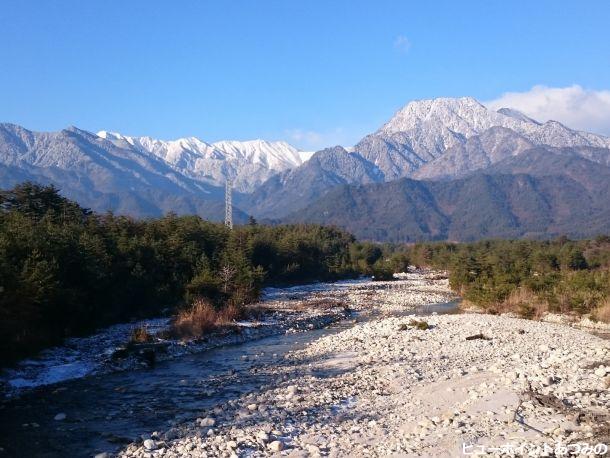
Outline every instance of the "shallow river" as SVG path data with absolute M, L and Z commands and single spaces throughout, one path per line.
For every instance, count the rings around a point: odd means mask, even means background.
M 226 346 L 161 362 L 152 368 L 120 372 L 90 377 L 38 388 L 16 399 L 4 401 L 0 406 L 0 446 L 5 450 L 0 456 L 21 457 L 89 457 L 101 452 L 115 452 L 142 434 L 167 430 L 173 423 L 198 417 L 203 409 L 230 400 L 257 389 L 263 385 L 272 385 L 277 382 L 262 370 L 264 366 L 285 364 L 283 356 L 322 336 L 339 331 L 372 317 L 356 314 L 327 328 L 268 337 L 237 345 Z M 456 301 L 424 307 L 404 314 L 452 313 L 457 307 Z M 62 421 L 53 420 L 58 413 L 66 413 L 66 419 Z

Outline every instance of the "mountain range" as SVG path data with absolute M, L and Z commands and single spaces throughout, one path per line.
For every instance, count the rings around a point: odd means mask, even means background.
M 213 220 L 224 218 L 224 190 L 226 179 L 231 178 L 237 191 L 249 192 L 272 176 L 286 169 L 299 166 L 302 162 L 300 151 L 284 142 L 270 142 L 259 140 L 245 142 L 229 141 L 210 144 L 193 137 L 169 141 L 156 140 L 148 137 L 130 137 L 104 131 L 95 134 L 72 126 L 57 132 L 33 132 L 17 125 L 5 123 L 0 125 L 0 186 L 6 188 L 25 180 L 56 184 L 65 195 L 92 209 L 132 215 L 138 217 L 157 216 L 171 211 L 181 214 L 196 213 Z M 236 208 L 237 221 L 245 220 L 247 215 Z
M 262 140 L 244 141 L 223 141 L 210 144 L 195 137 L 183 138 L 172 141 L 159 140 L 148 137 L 131 137 L 100 130 L 98 137 L 109 140 L 119 148 L 134 149 L 144 154 L 151 154 L 165 162 L 178 173 L 196 180 L 222 186 L 228 176 L 232 178 L 235 189 L 241 192 L 251 192 L 258 186 L 276 173 L 299 166 L 303 162 L 297 149 L 285 142 L 270 142 Z
M 557 121 L 539 122 L 513 109 L 490 110 L 471 97 L 412 101 L 396 113 L 388 122 L 350 148 L 335 146 L 317 152 L 310 157 L 285 142 L 249 141 L 226 141 L 211 143 L 192 137 L 169 141 L 102 131 L 95 134 L 73 127 L 51 133 L 34 132 L 12 124 L 0 124 L 0 187 L 8 187 L 25 179 L 58 185 L 64 194 L 95 210 L 110 210 L 139 217 L 156 216 L 171 211 L 181 214 L 194 213 L 215 221 L 223 216 L 224 183 L 231 178 L 235 191 L 235 221 L 244 221 L 247 215 L 278 222 L 314 222 L 344 226 L 360 238 L 401 242 L 421 240 L 472 240 L 484 237 L 547 237 L 564 234 L 580 237 L 610 231 L 610 137 L 570 129 Z

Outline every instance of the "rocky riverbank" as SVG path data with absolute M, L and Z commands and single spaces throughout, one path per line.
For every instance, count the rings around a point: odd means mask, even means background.
M 299 300 L 268 300 L 250 307 L 259 317 L 221 327 L 202 338 L 185 341 L 166 337 L 170 324 L 170 318 L 161 318 L 111 326 L 89 337 L 68 339 L 64 345 L 43 351 L 38 357 L 25 360 L 13 367 L 5 369 L 0 375 L 0 392 L 4 392 L 5 396 L 15 396 L 34 388 L 89 376 L 148 367 L 158 362 L 208 350 L 222 346 L 242 343 L 273 335 L 290 332 L 300 332 L 327 326 L 345 317 L 348 310 L 343 302 L 316 290 Z M 134 329 L 145 329 L 152 337 L 151 342 L 139 343 L 129 342 Z M 322 291 L 331 284 L 315 284 Z
M 404 316 L 379 317 L 321 338 L 288 355 L 279 364 L 254 367 L 251 371 L 266 371 L 278 381 L 202 412 L 195 422 L 175 423 L 168 430 L 152 432 L 124 449 L 119 456 L 141 457 L 266 456 L 457 456 L 480 453 L 496 456 L 543 456 L 559 444 L 570 444 L 572 453 L 584 444 L 591 446 L 589 455 L 602 451 L 610 439 L 610 342 L 582 331 L 559 324 L 528 321 L 510 317 L 473 314 L 416 317 Z M 451 297 L 445 280 L 418 274 L 392 285 L 372 284 L 367 287 L 355 286 L 338 293 L 350 299 L 353 307 L 377 306 L 384 310 L 408 309 L 434 297 Z
M 0 372 L 0 391 L 7 396 L 14 396 L 40 386 L 51 385 L 73 379 L 147 367 L 154 363 L 223 346 L 242 343 L 273 335 L 319 329 L 345 318 L 350 311 L 362 312 L 407 310 L 418 305 L 444 302 L 455 297 L 448 289 L 447 280 L 436 272 L 418 271 L 400 275 L 399 281 L 387 282 L 375 282 L 363 279 L 265 289 L 260 303 L 249 306 L 253 318 L 222 327 L 202 338 L 185 341 L 166 337 L 171 318 L 161 318 L 111 326 L 91 336 L 68 339 L 64 345 L 43 351 L 38 357 L 25 360 L 14 367 Z M 152 341 L 140 344 L 129 344 L 131 332 L 139 328 L 145 328 L 153 337 Z
M 119 347 L 118 352 L 127 356 L 116 358 L 117 351 L 105 361 L 106 371 L 131 369 L 139 365 L 146 366 L 150 363 L 143 357 L 153 348 L 155 352 L 155 361 L 161 361 L 191 353 L 196 353 L 226 345 L 233 345 L 273 335 L 294 332 L 303 332 L 328 326 L 346 317 L 353 312 L 369 313 L 388 312 L 411 310 L 418 306 L 446 302 L 456 297 L 449 289 L 447 277 L 437 272 L 418 271 L 399 275 L 396 281 L 375 282 L 367 279 L 341 281 L 334 283 L 319 283 L 282 288 L 268 288 L 264 293 L 261 302 L 248 306 L 251 315 L 255 314 L 259 315 L 258 319 L 245 320 L 221 327 L 203 338 L 186 341 L 162 338 L 164 328 L 159 328 L 154 342 L 137 345 L 132 345 L 128 353 L 124 352 L 125 347 Z

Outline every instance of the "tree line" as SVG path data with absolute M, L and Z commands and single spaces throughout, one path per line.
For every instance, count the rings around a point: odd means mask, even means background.
M 494 240 L 460 244 L 444 242 L 415 244 L 401 249 L 413 264 L 448 270 L 451 287 L 466 300 L 491 312 L 511 311 L 525 317 L 534 318 L 547 311 L 560 313 L 591 314 L 596 318 L 607 320 L 610 316 L 610 236 L 600 236 L 592 240 L 570 240 L 566 237 L 545 241 L 519 240 Z
M 57 188 L 27 182 L 0 193 L 0 362 L 6 363 L 61 341 L 64 337 L 82 335 L 109 324 L 176 311 L 198 298 L 204 298 L 218 308 L 243 305 L 256 300 L 263 285 L 335 279 L 355 274 L 349 248 L 354 242 L 352 235 L 337 229 L 312 225 L 262 226 L 251 220 L 248 225 L 229 230 L 224 225 L 206 221 L 197 216 L 179 216 L 171 214 L 161 218 L 138 220 L 129 217 L 94 213 L 61 196 Z

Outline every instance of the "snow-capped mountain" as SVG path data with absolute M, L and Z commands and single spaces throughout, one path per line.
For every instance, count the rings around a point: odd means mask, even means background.
M 345 184 L 356 184 L 373 183 L 383 180 L 383 174 L 376 167 L 356 153 L 350 152 L 340 146 L 336 146 L 316 152 L 307 162 L 298 167 L 276 175 L 257 188 L 255 192 L 243 198 L 240 203 L 259 217 L 268 217 L 272 218 L 277 215 L 286 214 L 296 211 L 322 196 L 328 189 Z
M 285 142 L 272 142 L 261 140 L 243 141 L 224 141 L 213 143 L 207 143 L 195 137 L 190 137 L 169 141 L 160 140 L 149 137 L 132 137 L 113 132 L 101 131 L 96 135 L 124 148 L 135 148 L 141 152 L 152 154 L 162 160 L 179 173 L 199 181 L 216 185 L 223 185 L 228 177 L 233 179 L 235 188 L 242 192 L 249 192 L 275 174 L 301 165 L 303 162 L 297 149 Z
M 303 208 L 324 196 L 331 189 L 339 184 L 366 184 L 372 182 L 388 182 L 404 177 L 417 179 L 448 180 L 464 177 L 537 147 L 550 148 L 569 148 L 577 156 L 597 164 L 610 165 L 610 139 L 599 135 L 573 130 L 555 121 L 540 123 L 513 109 L 503 108 L 497 111 L 491 110 L 471 97 L 458 98 L 443 98 L 410 102 L 377 131 L 365 137 L 348 153 L 345 149 L 332 151 L 332 157 L 325 161 L 325 156 L 331 155 L 331 150 L 324 150 L 315 154 L 310 162 L 267 181 L 254 192 L 247 204 L 261 215 L 272 217 L 286 216 L 291 208 Z M 359 167 L 344 167 L 344 162 L 335 160 L 340 154 L 353 156 L 345 164 L 357 161 Z M 313 168 L 313 158 L 325 167 Z M 371 171 L 365 176 L 359 170 Z
M 589 237 L 609 232 L 610 221 L 610 141 L 607 137 L 573 130 L 555 121 L 540 123 L 513 109 L 490 110 L 472 98 L 411 101 L 376 132 L 366 137 L 355 146 L 352 159 L 360 155 L 359 169 L 378 172 L 364 176 L 352 172 L 353 168 L 338 168 L 330 161 L 322 171 L 303 166 L 290 171 L 293 182 L 274 189 L 268 203 L 263 200 L 271 179 L 255 192 L 252 208 L 263 215 L 270 211 L 283 222 L 312 222 L 343 227 L 360 238 L 398 242 L 409 242 L 421 240 L 475 240 L 483 238 L 544 238 L 567 234 L 572 237 Z M 284 196 L 290 196 L 290 205 L 278 206 Z M 342 181 L 335 180 L 335 170 L 342 170 Z M 322 160 L 323 151 L 316 154 L 310 162 Z M 316 197 L 308 199 L 314 188 Z M 333 153 L 349 154 L 344 150 Z
M 471 97 L 461 98 L 442 98 L 414 101 L 407 104 L 376 132 L 364 138 L 355 148 L 357 152 L 380 168 L 386 174 L 386 181 L 405 176 L 410 176 L 423 165 L 433 161 L 443 155 L 452 148 L 465 145 L 468 139 L 482 134 L 489 129 L 501 127 L 529 142 L 533 145 L 545 145 L 555 147 L 574 147 L 579 146 L 601 148 L 610 148 L 610 139 L 599 135 L 573 130 L 556 121 L 538 122 L 513 109 L 504 108 L 497 111 L 489 109 Z M 426 177 L 437 176 L 433 174 Z
M 0 187 L 5 189 L 26 180 L 42 183 L 51 183 L 59 187 L 64 195 L 77 201 L 83 205 L 99 211 L 111 210 L 118 213 L 136 216 L 156 216 L 171 211 L 179 213 L 198 213 L 214 220 L 220 217 L 221 209 L 209 203 L 223 199 L 224 189 L 185 176 L 177 172 L 164 161 L 149 153 L 144 153 L 135 148 L 121 147 L 92 133 L 73 127 L 56 132 L 34 132 L 13 124 L 0 124 Z
M 505 108 L 495 111 L 489 109 L 470 96 L 461 98 L 442 98 L 414 101 L 409 103 L 392 117 L 377 133 L 391 135 L 397 133 L 411 133 L 414 149 L 422 151 L 421 147 L 427 145 L 437 145 L 441 151 L 466 138 L 479 134 L 492 127 L 504 127 L 515 131 L 534 143 L 557 147 L 576 146 L 610 147 L 610 139 L 594 134 L 572 130 L 556 121 L 540 123 L 515 110 Z
M 207 143 L 193 137 L 168 142 L 146 137 L 131 137 L 103 131 L 96 134 L 72 127 L 56 132 L 33 132 L 15 124 L 0 124 L 0 188 L 7 188 L 26 180 L 56 184 L 66 196 L 100 212 L 108 210 L 136 216 L 155 216 L 171 211 L 179 213 L 195 213 L 211 219 L 220 219 L 223 214 L 224 187 L 227 177 L 232 178 L 237 191 L 248 192 L 272 176 L 302 164 L 299 151 L 284 142 L 269 142 L 263 141 Z

